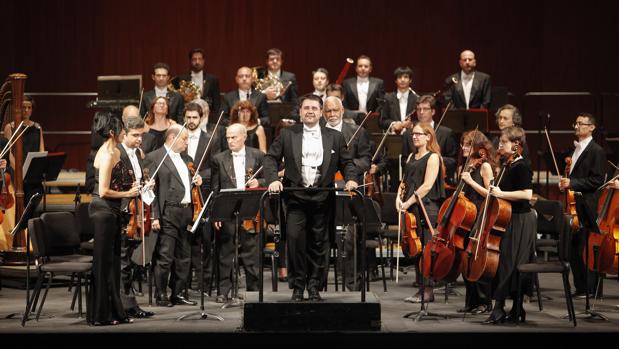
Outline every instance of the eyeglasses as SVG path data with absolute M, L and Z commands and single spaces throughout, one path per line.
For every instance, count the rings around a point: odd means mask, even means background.
M 410 135 L 412 135 L 412 137 L 420 137 L 428 134 L 420 132 L 414 132 Z
M 589 126 L 594 125 L 591 123 L 587 123 L 575 122 L 577 123 L 573 123 L 572 126 L 572 127 L 576 128 L 574 127 Z
M 421 112 L 426 111 L 432 110 L 432 108 L 417 107 L 416 110 Z

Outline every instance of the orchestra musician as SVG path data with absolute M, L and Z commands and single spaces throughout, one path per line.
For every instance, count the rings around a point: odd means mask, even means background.
M 585 298 L 585 291 L 594 296 L 597 280 L 597 273 L 588 270 L 584 262 L 583 256 L 587 237 L 587 229 L 591 229 L 597 218 L 597 206 L 599 195 L 597 189 L 604 183 L 605 175 L 606 154 L 602 147 L 593 140 L 593 133 L 596 128 L 596 119 L 591 113 L 579 113 L 573 125 L 577 142 L 575 140 L 575 149 L 571 157 L 571 168 L 567 178 L 561 178 L 559 188 L 564 191 L 572 190 L 581 194 L 576 194 L 576 211 L 582 228 L 572 235 L 572 241 L 570 257 L 570 263 L 573 274 L 575 290 L 574 296 L 578 298 Z M 583 205 L 587 206 L 593 217 L 588 217 Z
M 222 108 L 224 112 L 223 119 L 224 125 L 228 125 L 229 123 L 231 108 L 239 101 L 244 101 L 248 100 L 252 102 L 254 106 L 258 109 L 258 123 L 266 128 L 270 126 L 270 122 L 268 110 L 267 98 L 261 91 L 253 90 L 252 87 L 252 69 L 244 66 L 238 69 L 235 80 L 238 87 L 238 89 L 229 92 L 224 95 Z
M 315 90 L 311 93 L 322 98 L 324 104 L 327 95 L 326 89 L 329 84 L 328 73 L 327 69 L 320 67 L 312 72 L 312 83 Z
M 149 111 L 145 118 L 145 126 L 147 131 L 143 136 L 143 140 L 142 149 L 145 153 L 149 153 L 162 147 L 165 142 L 165 135 L 167 130 L 171 125 L 175 125 L 176 121 L 171 118 L 169 106 L 170 100 L 166 97 L 162 97 L 158 96 L 153 99 L 149 107 Z
M 205 69 L 205 51 L 201 48 L 194 48 L 189 51 L 188 57 L 190 61 L 190 70 L 189 74 L 183 75 L 179 75 L 174 79 L 175 87 L 179 89 L 180 81 L 192 81 L 198 88 L 199 96 L 195 97 L 207 102 L 214 115 L 218 115 L 219 113 L 221 101 L 219 83 L 217 76 L 206 72 Z
M 344 98 L 344 90 L 341 84 L 332 83 L 327 85 L 326 90 L 326 97 L 334 96 L 340 99 L 343 104 Z M 351 110 L 344 109 L 343 119 L 345 123 L 355 124 L 355 120 L 357 113 Z
M 465 50 L 460 53 L 459 62 L 461 71 L 446 78 L 446 84 L 450 83 L 455 77 L 456 84 L 453 84 L 449 90 L 445 92 L 444 96 L 446 105 L 451 100 L 453 109 L 460 109 L 489 108 L 491 101 L 491 80 L 490 75 L 476 70 L 476 60 L 474 52 L 470 50 Z
M 89 312 L 87 322 L 91 325 L 98 326 L 132 322 L 125 311 L 120 298 L 120 274 L 121 226 L 121 215 L 120 208 L 122 199 L 134 197 L 139 194 L 139 186 L 137 182 L 127 183 L 128 170 L 120 159 L 121 155 L 117 146 L 122 140 L 125 133 L 122 121 L 108 112 L 97 112 L 95 116 L 94 129 L 106 140 L 97 153 L 94 160 L 95 184 L 91 202 L 89 206 L 89 214 L 94 230 L 92 285 L 89 294 Z
M 532 171 L 521 155 L 522 148 L 526 141 L 524 129 L 512 126 L 502 130 L 498 151 L 501 156 L 506 160 L 504 173 L 497 186 L 490 185 L 490 195 L 511 202 L 511 218 L 505 232 L 502 236 L 500 244 L 500 257 L 497 271 L 493 281 L 493 296 L 495 303 L 491 315 L 485 320 L 483 324 L 495 324 L 505 322 L 524 322 L 526 314 L 522 306 L 523 298 L 518 299 L 518 276 L 517 265 L 533 262 L 535 257 L 535 243 L 537 228 L 537 221 L 536 214 L 532 211 L 529 201 L 532 197 Z M 506 314 L 504 309 L 505 301 L 509 296 L 514 300 L 510 313 Z M 531 279 L 528 274 L 522 283 L 524 290 L 529 290 Z M 520 304 L 521 313 L 517 313 L 517 304 Z
M 442 173 L 443 169 L 443 163 L 433 127 L 429 122 L 419 122 L 412 129 L 412 142 L 418 151 L 409 155 L 405 165 L 403 181 L 406 185 L 405 201 L 399 200 L 405 189 L 399 186 L 395 204 L 398 211 L 409 211 L 415 215 L 417 223 L 417 235 L 427 243 L 431 238 L 431 233 L 428 225 L 435 227 L 439 209 L 445 197 L 444 180 Z M 424 283 L 423 302 L 434 302 L 433 281 L 429 279 L 421 280 L 423 274 L 418 269 L 417 276 L 417 284 Z M 420 208 L 414 193 L 415 191 L 422 200 L 430 222 L 427 222 Z M 420 303 L 422 295 L 420 289 L 414 296 L 405 298 L 405 302 Z M 413 259 L 417 265 L 418 257 Z
M 188 135 L 186 130 L 179 125 L 172 125 L 166 130 L 164 146 L 146 155 L 144 165 L 148 167 L 156 182 L 155 191 L 155 199 L 152 204 L 152 229 L 159 230 L 158 239 L 154 257 L 154 275 L 156 290 L 156 302 L 158 306 L 170 307 L 174 305 L 197 305 L 183 295 L 189 277 L 191 250 L 189 227 L 192 223 L 193 213 L 193 205 L 191 199 L 191 184 L 202 185 L 202 179 L 198 173 L 192 178 L 188 166 L 191 159 L 185 152 L 188 142 Z M 167 292 L 168 284 L 172 293 L 168 299 Z M 155 172 L 159 165 L 159 171 Z
M 517 107 L 511 104 L 506 104 L 498 108 L 495 114 L 497 127 L 501 130 L 511 126 L 522 127 L 522 115 Z M 525 143 L 523 146 L 523 150 L 522 155 L 525 161 L 531 166 L 531 161 L 530 161 L 528 145 Z M 499 144 L 500 135 L 492 138 L 492 143 L 495 149 L 497 149 Z
M 265 183 L 262 170 L 255 177 L 250 179 L 254 172 L 259 170 L 263 165 L 264 154 L 257 148 L 246 146 L 247 131 L 241 123 L 230 124 L 226 131 L 226 137 L 228 144 L 228 149 L 215 155 L 212 160 L 212 190 L 216 193 L 223 189 L 239 189 L 264 187 Z M 236 246 L 234 242 L 235 230 L 235 222 L 215 222 L 215 227 L 219 232 L 218 245 L 219 255 L 219 293 L 216 299 L 216 303 L 226 303 L 230 298 L 230 293 L 232 286 L 233 261 Z M 255 229 L 247 230 L 241 225 L 238 235 L 240 248 L 238 257 L 245 269 L 246 291 L 258 291 L 259 257 L 258 252 L 258 236 Z
M 264 127 L 258 124 L 258 116 L 256 108 L 250 101 L 238 101 L 233 107 L 230 113 L 230 124 L 239 123 L 245 126 L 247 135 L 246 136 L 246 145 L 258 149 L 264 153 L 267 151 L 267 141 Z
M 182 113 L 184 105 L 184 101 L 182 96 L 178 92 L 172 91 L 168 89 L 168 84 L 170 80 L 170 68 L 168 64 L 160 62 L 153 65 L 153 73 L 151 77 L 155 83 L 154 89 L 144 92 L 140 105 L 140 115 L 144 116 L 147 112 L 153 101 L 157 97 L 166 97 L 168 100 L 168 113 L 170 118 L 178 122 L 182 122 Z
M 355 122 L 359 125 L 368 111 L 379 112 L 382 104 L 385 92 L 383 80 L 375 77 L 370 77 L 372 70 L 372 63 L 370 57 L 362 55 L 357 58 L 355 70 L 358 76 L 347 79 L 342 82 L 342 86 L 344 91 L 343 102 L 345 108 L 352 111 L 356 112 Z
M 283 198 L 287 204 L 286 221 L 286 238 L 288 249 L 288 275 L 289 287 L 293 289 L 292 301 L 304 300 L 304 291 L 307 287 L 310 301 L 321 301 L 319 289 L 322 285 L 325 271 L 328 251 L 328 219 L 332 194 L 326 191 L 311 191 L 312 187 L 323 188 L 333 187 L 335 174 L 338 169 L 342 172 L 346 181 L 345 190 L 355 189 L 358 185 L 354 180 L 357 174 L 352 158 L 346 147 L 344 136 L 338 132 L 320 125 L 319 121 L 322 116 L 322 101 L 319 96 L 307 95 L 300 98 L 299 112 L 302 123 L 283 129 L 271 146 L 264 160 L 264 169 L 270 192 L 278 193 L 287 187 L 306 187 L 305 191 L 283 192 Z M 284 157 L 286 159 L 284 177 L 280 182 L 277 171 Z
M 125 135 L 122 142 L 117 147 L 120 152 L 120 159 L 127 169 L 131 169 L 136 182 L 141 183 L 143 176 L 143 163 L 144 155 L 139 147 L 141 143 L 145 125 L 143 120 L 139 116 L 139 110 L 135 107 L 131 108 L 126 108 L 128 113 L 135 113 L 126 117 L 125 126 Z M 131 239 L 127 234 L 125 228 L 121 236 L 121 245 L 120 256 L 121 262 L 121 281 L 122 288 L 120 297 L 125 311 L 129 317 L 140 318 L 150 317 L 154 315 L 154 312 L 143 310 L 137 303 L 133 287 L 132 288 L 133 276 L 132 272 L 135 268 L 135 264 L 132 260 L 132 255 L 141 242 L 139 240 Z M 129 199 L 123 199 L 121 206 L 121 211 L 126 211 L 129 204 Z
M 474 166 L 472 171 L 463 168 L 460 170 L 462 180 L 467 184 L 463 191 L 465 197 L 471 201 L 476 207 L 481 208 L 486 197 L 492 180 L 496 171 L 495 156 L 495 152 L 492 144 L 482 132 L 476 131 L 468 131 L 463 134 L 461 140 L 462 156 L 461 167 L 465 161 L 464 158 L 471 158 L 469 163 L 474 163 L 476 159 L 482 163 L 478 166 Z M 471 282 L 464 278 L 465 288 L 465 307 L 457 311 L 462 312 L 470 312 L 474 314 L 479 314 L 489 312 L 492 308 L 492 295 L 491 280 L 484 280 L 482 279 L 477 282 Z M 473 151 L 478 149 L 486 153 L 482 154 Z M 468 238 L 463 247 L 466 249 Z M 477 213 L 479 217 L 480 209 Z M 480 157 L 485 154 L 484 158 Z
M 264 92 L 268 101 L 278 101 L 288 103 L 297 103 L 297 86 L 296 77 L 294 73 L 289 72 L 282 70 L 283 58 L 283 52 L 277 48 L 272 48 L 267 51 L 267 57 L 266 59 L 267 71 L 264 73 L 270 76 L 281 82 L 283 90 L 279 91 L 273 86 L 269 86 Z
M 363 174 L 370 169 L 370 161 L 371 161 L 369 136 L 364 128 L 359 129 L 359 126 L 350 124 L 343 122 L 343 113 L 344 109 L 342 103 L 338 97 L 331 96 L 326 98 L 323 108 L 324 119 L 326 120 L 326 127 L 337 131 L 343 134 L 346 143 L 350 143 L 348 147 L 348 151 L 353 159 L 358 175 L 355 177 L 355 181 L 360 184 L 363 180 Z M 339 251 L 345 251 L 344 266 L 344 271 L 346 274 L 347 286 L 350 290 L 354 290 L 354 285 L 360 286 L 361 273 L 361 269 L 357 269 L 358 273 L 356 282 L 353 273 L 354 268 L 353 249 L 354 241 L 352 231 L 353 227 L 349 224 L 344 241 L 344 246 L 338 246 Z M 357 263 L 359 267 L 362 266 L 358 258 Z M 352 138 L 356 131 L 358 133 L 353 140 Z M 374 251 L 372 249 L 369 254 L 370 257 Z M 341 241 L 337 239 L 338 245 Z

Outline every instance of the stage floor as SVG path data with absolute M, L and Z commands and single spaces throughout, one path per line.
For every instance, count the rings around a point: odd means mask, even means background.
M 614 279 L 604 279 L 604 297 L 595 301 L 595 310 L 608 317 L 609 321 L 596 320 L 578 316 L 578 325 L 575 329 L 570 321 L 560 318 L 567 313 L 560 275 L 540 274 L 540 285 L 543 297 L 543 311 L 539 311 L 535 298 L 525 304 L 528 320 L 523 324 L 485 325 L 481 323 L 489 314 L 463 316 L 455 311 L 464 305 L 464 287 L 461 278 L 446 304 L 442 290 L 435 290 L 436 301 L 429 305 L 428 311 L 448 315 L 447 319 L 428 317 L 417 322 L 403 317 L 406 313 L 418 311 L 421 305 L 404 302 L 405 298 L 413 294 L 415 290 L 412 286 L 414 271 L 404 274 L 400 273 L 399 283 L 388 280 L 388 292 L 383 291 L 381 281 L 371 282 L 371 291 L 381 305 L 381 328 L 379 333 L 392 335 L 413 333 L 435 335 L 450 333 L 457 334 L 502 333 L 529 333 L 550 332 L 561 334 L 604 332 L 619 333 L 619 283 Z M 204 311 L 222 316 L 225 320 L 203 319 L 195 316 L 182 320 L 177 319 L 183 315 L 200 311 L 199 306 L 176 306 L 171 308 L 149 307 L 147 296 L 139 297 L 138 301 L 144 309 L 153 311 L 157 314 L 151 319 L 135 319 L 134 323 L 102 327 L 88 327 L 84 318 L 78 318 L 77 313 L 69 310 L 71 296 L 66 287 L 51 288 L 42 313 L 53 317 L 42 317 L 39 321 L 29 320 L 23 328 L 19 319 L 6 319 L 9 314 L 23 312 L 25 304 L 25 290 L 4 287 L 0 291 L 0 335 L 9 334 L 124 334 L 157 335 L 149 338 L 161 338 L 167 335 L 181 334 L 194 335 L 209 333 L 235 335 L 246 333 L 243 329 L 243 307 L 221 308 L 221 304 L 215 303 L 213 298 L 206 298 Z M 270 271 L 265 271 L 265 302 L 274 302 L 292 294 L 285 283 L 280 282 L 278 295 L 271 292 Z M 334 285 L 331 281 L 328 292 L 322 293 L 323 298 L 333 300 L 342 295 L 334 292 Z M 585 299 L 575 299 L 575 309 L 577 313 L 585 310 Z M 192 299 L 199 301 L 199 294 L 193 293 Z M 351 295 L 360 293 L 346 293 L 349 300 Z M 510 309 L 511 305 L 509 300 L 506 309 Z

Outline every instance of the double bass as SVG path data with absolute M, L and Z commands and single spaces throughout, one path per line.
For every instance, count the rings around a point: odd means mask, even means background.
M 598 202 L 597 213 L 598 211 L 597 223 L 600 233 L 589 232 L 589 254 L 590 258 L 587 264 L 589 269 L 593 271 L 597 270 L 602 273 L 617 274 L 617 247 L 619 236 L 619 222 L 616 218 L 619 213 L 619 192 L 609 185 L 616 180 L 619 176 L 615 176 L 601 187 L 602 191 Z M 594 261 L 590 256 L 596 256 L 597 252 L 597 257 Z M 593 248 L 591 246 L 597 247 L 597 251 Z

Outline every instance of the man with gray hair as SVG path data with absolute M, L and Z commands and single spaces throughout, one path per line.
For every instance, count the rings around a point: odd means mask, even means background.
M 513 126 L 522 127 L 522 116 L 518 108 L 511 104 L 505 104 L 499 108 L 495 114 L 496 118 L 496 122 L 499 129 L 500 130 Z M 529 150 L 526 142 L 523 147 L 523 151 L 522 154 L 523 158 L 530 166 L 531 164 L 529 154 Z M 500 137 L 500 133 L 492 139 L 492 143 L 495 149 L 498 149 L 499 141 Z

